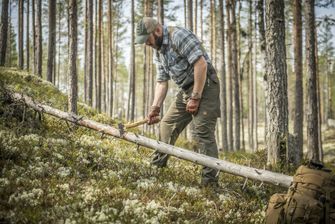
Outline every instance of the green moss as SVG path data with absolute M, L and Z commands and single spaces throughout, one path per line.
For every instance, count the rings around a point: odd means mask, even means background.
M 11 222 L 53 223 L 66 220 L 81 223 L 107 222 L 136 223 L 173 223 L 263 223 L 264 211 L 269 195 L 286 189 L 264 185 L 251 181 L 246 182 L 243 178 L 221 173 L 220 178 L 221 189 L 217 192 L 207 188 L 199 188 L 200 166 L 174 158 L 170 158 L 168 168 L 158 169 L 150 165 L 151 150 L 107 136 L 102 137 L 99 133 L 82 127 L 78 127 L 46 114 L 41 115 L 19 103 L 11 102 L 2 87 L 0 89 L 0 166 L 2 170 L 0 180 L 0 220 Z M 66 96 L 50 84 L 34 76 L 12 69 L 0 68 L 0 79 L 4 87 L 32 96 L 36 100 L 40 101 L 62 110 L 66 110 Z M 265 151 L 254 154 L 240 153 L 231 153 L 221 154 L 220 157 L 240 164 L 262 168 L 266 160 Z M 79 114 L 110 125 L 116 125 L 119 121 L 112 120 L 108 116 L 98 113 L 84 104 L 78 103 Z M 179 146 L 191 148 L 191 144 L 182 139 L 178 141 Z

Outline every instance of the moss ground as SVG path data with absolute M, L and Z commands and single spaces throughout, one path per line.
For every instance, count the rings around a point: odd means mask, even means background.
M 0 165 L 1 169 L 0 180 L 0 223 L 7 223 L 115 223 L 262 223 L 268 199 L 273 193 L 286 191 L 285 189 L 251 181 L 246 182 L 243 178 L 221 173 L 220 178 L 221 187 L 217 192 L 210 188 L 201 188 L 199 184 L 201 167 L 188 162 L 172 158 L 170 159 L 168 168 L 158 169 L 150 165 L 151 150 L 109 137 L 104 137 L 93 131 L 70 124 L 45 114 L 39 114 L 20 103 L 11 102 L 4 88 L 29 95 L 35 99 L 62 110 L 67 110 L 67 97 L 50 84 L 34 76 L 12 69 L 0 68 Z M 259 152 L 255 154 L 239 153 L 220 154 L 222 158 L 241 164 L 262 168 L 266 160 L 266 152 Z M 79 102 L 79 114 L 94 120 L 112 125 L 117 122 Z M 187 145 L 181 140 L 178 144 L 182 146 Z M 335 150 L 329 146 L 330 153 Z

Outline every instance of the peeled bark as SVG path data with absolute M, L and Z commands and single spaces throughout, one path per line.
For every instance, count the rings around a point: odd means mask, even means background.
M 294 177 L 261 169 L 258 169 L 241 165 L 211 157 L 168 144 L 155 140 L 136 134 L 130 132 L 126 132 L 122 134 L 120 130 L 110 126 L 69 113 L 64 112 L 46 105 L 37 102 L 28 97 L 18 93 L 14 93 L 12 96 L 14 100 L 20 101 L 24 101 L 26 105 L 42 113 L 46 113 L 56 117 L 73 123 L 77 125 L 92 129 L 104 134 L 110 135 L 133 143 L 156 150 L 159 152 L 168 154 L 184 160 L 215 169 L 235 175 L 276 185 L 278 186 L 289 187 Z

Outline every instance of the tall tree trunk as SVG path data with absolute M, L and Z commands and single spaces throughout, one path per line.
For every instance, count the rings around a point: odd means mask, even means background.
M 308 150 L 307 155 L 308 159 L 312 159 L 318 161 L 320 157 L 319 153 L 318 134 L 318 119 L 317 96 L 317 86 L 315 49 L 315 25 L 314 4 L 314 0 L 305 0 L 305 19 L 306 23 L 305 27 L 306 39 L 306 50 L 307 72 L 307 106 L 306 110 L 307 116 L 307 148 Z
M 29 27 L 30 23 L 29 24 L 30 10 L 30 2 L 31 1 L 27 0 L 26 5 L 27 14 L 26 15 L 26 21 L 27 19 L 26 24 L 27 24 L 26 35 L 26 53 L 27 67 L 27 71 L 29 71 L 30 63 L 30 46 L 29 39 L 30 41 L 29 35 L 30 31 Z
M 42 1 L 40 0 L 36 0 L 37 5 L 36 10 L 36 16 L 35 20 L 36 34 L 35 40 L 36 42 L 35 47 L 36 45 L 36 57 L 35 61 L 36 63 L 36 71 L 38 76 L 41 77 L 42 77 L 42 23 L 41 19 L 42 15 Z
M 300 164 L 303 157 L 303 97 L 303 82 L 302 47 L 302 27 L 301 0 L 294 0 L 293 17 L 294 17 L 293 22 L 294 59 L 294 69 L 296 77 L 295 86 L 295 105 L 294 128 L 294 133 L 296 140 L 295 145 L 295 149 L 291 149 L 294 151 L 289 155 L 293 155 L 288 159 L 296 165 Z
M 194 31 L 195 35 L 198 35 L 197 31 L 198 32 L 197 26 L 198 22 L 198 17 L 197 19 L 198 13 L 197 14 L 198 8 L 198 0 L 195 0 L 194 3 L 194 15 L 193 13 L 194 17 L 193 15 L 194 20 L 193 25 L 194 23 Z
M 232 151 L 233 149 L 233 114 L 232 85 L 232 37 L 231 32 L 232 34 L 231 28 L 232 30 L 231 23 L 231 0 L 227 0 L 226 2 L 227 20 L 227 27 L 228 25 L 227 32 L 227 41 L 228 49 L 227 53 L 228 63 L 228 75 L 227 90 L 227 94 L 228 98 L 227 102 L 228 126 L 227 132 L 228 142 L 228 151 Z
M 84 26 L 84 63 L 84 102 L 88 103 L 87 102 L 87 90 L 88 74 L 87 69 L 88 65 L 88 0 L 85 0 L 85 9 Z
M 287 87 L 286 60 L 285 35 L 284 4 L 284 0 L 270 0 L 266 2 L 266 50 L 266 74 L 268 91 L 266 101 L 266 108 L 268 111 L 269 118 L 268 127 L 268 133 L 266 145 L 268 150 L 268 158 L 267 160 L 268 164 L 273 166 L 279 163 L 284 163 L 287 146 L 288 128 L 288 110 Z
M 258 147 L 258 137 L 257 133 L 258 129 L 257 124 L 258 113 L 257 106 L 258 105 L 257 98 L 257 12 L 255 9 L 255 23 L 254 28 L 255 26 L 254 39 L 255 44 L 254 51 L 254 63 L 253 82 L 253 109 L 253 116 L 254 114 L 253 120 L 254 124 L 253 125 L 254 128 L 253 133 L 253 137 L 254 151 L 256 151 Z
M 253 36 L 253 32 L 252 7 L 252 2 L 253 1 L 249 0 L 249 9 L 248 30 L 248 44 L 249 58 L 248 63 L 249 61 L 248 72 L 248 85 L 249 89 L 248 94 L 248 105 L 249 103 L 248 110 L 248 137 L 249 147 L 253 153 L 255 150 L 254 137 L 253 139 L 254 133 L 254 108 L 255 104 L 253 95 L 254 91 L 253 87 L 254 87 L 253 83 L 254 83 L 253 79 L 254 77 L 253 73 L 254 69 L 253 70 L 254 65 L 253 58 L 253 42 L 252 38 Z
M 97 63 L 96 67 L 97 71 L 97 98 L 96 96 L 97 104 L 97 109 L 100 113 L 101 112 L 102 100 L 102 52 L 102 15 L 102 0 L 98 0 L 98 29 L 97 38 L 98 43 L 97 56 Z
M 315 55 L 316 73 L 317 91 L 317 100 L 318 118 L 318 143 L 319 155 L 319 159 L 322 163 L 323 161 L 323 151 L 322 144 L 321 127 L 322 123 L 321 112 L 321 106 L 320 85 L 320 80 L 318 62 L 318 42 L 317 29 L 315 26 L 315 33 L 314 31 L 315 39 Z
M 128 110 L 130 109 L 130 113 L 129 115 L 130 121 L 133 121 L 135 116 L 135 55 L 134 36 L 134 22 L 135 24 L 134 17 L 134 0 L 132 0 L 131 3 L 131 46 L 130 65 L 130 88 L 129 90 L 131 98 L 130 102 L 131 102 L 130 108 L 128 108 Z
M 88 57 L 87 58 L 87 91 L 88 103 L 91 107 L 93 104 L 93 32 L 94 34 L 93 27 L 93 0 L 88 0 L 88 21 L 87 25 L 88 33 L 87 42 L 88 46 L 87 53 Z
M 1 26 L 0 30 L 1 30 L 0 38 L 1 42 L 0 47 L 0 66 L 4 66 L 6 61 L 7 40 L 8 39 L 10 39 L 10 35 L 8 38 L 8 30 L 10 30 L 10 29 L 8 25 L 9 24 L 8 21 L 9 21 L 8 12 L 9 0 L 3 0 L 2 7 L 1 22 Z
M 95 33 L 94 40 L 94 78 L 93 76 L 94 83 L 93 87 L 94 95 L 94 108 L 98 109 L 97 108 L 98 102 L 98 83 L 97 79 L 98 73 L 98 62 L 97 64 L 98 58 L 98 0 L 95 0 L 95 8 L 94 12 L 95 18 L 95 22 L 94 31 L 95 29 L 94 35 Z
M 113 65 L 114 67 L 113 60 L 113 26 L 112 1 L 110 0 L 108 2 L 108 18 L 109 46 L 109 100 L 109 113 L 108 113 L 110 117 L 113 117 L 113 106 L 114 100 L 113 81 L 114 78 L 113 73 Z
M 49 11 L 49 32 L 48 37 L 48 53 L 47 72 L 47 81 L 54 83 L 53 77 L 54 65 L 55 50 L 56 46 L 55 42 L 56 32 L 56 0 L 49 0 L 49 7 L 48 5 Z
M 266 43 L 265 39 L 264 16 L 264 0 L 259 0 L 257 1 L 258 19 L 258 25 L 260 37 L 259 38 L 260 44 L 260 48 L 263 53 L 265 52 Z
M 232 71 L 233 81 L 234 89 L 233 87 L 234 95 L 234 122 L 235 126 L 234 133 L 234 151 L 240 150 L 240 109 L 239 88 L 239 77 L 237 59 L 238 59 L 237 50 L 237 42 L 236 21 L 236 1 L 231 1 L 231 24 L 232 56 Z
M 32 0 L 32 30 L 33 34 L 32 32 L 33 40 L 32 42 L 33 46 L 32 48 L 33 52 L 33 64 L 32 62 L 33 68 L 33 73 L 35 74 L 37 73 L 36 60 L 36 21 L 35 23 L 36 19 L 36 11 L 35 9 L 36 5 L 35 0 Z
M 24 14 L 24 4 L 23 0 L 19 0 L 18 3 L 18 54 L 19 52 L 18 61 L 18 65 L 20 69 L 23 69 L 24 63 L 24 59 L 23 42 L 24 22 L 24 18 L 23 20 Z
M 200 0 L 200 38 L 202 43 L 203 41 L 203 0 Z M 222 25 L 223 27 L 223 22 Z
M 69 41 L 70 39 L 69 47 L 70 45 L 69 53 L 70 57 L 69 58 L 69 69 L 68 73 L 69 81 L 69 85 L 68 104 L 69 112 L 76 114 L 77 112 L 77 99 L 78 93 L 77 72 L 76 62 L 77 60 L 77 0 L 69 0 L 69 7 L 70 27 L 69 32 L 70 30 L 70 36 Z
M 215 58 L 214 50 L 215 46 L 215 39 L 214 35 L 215 31 L 214 32 L 215 28 L 214 16 L 215 12 L 214 5 L 214 0 L 210 0 L 210 36 L 210 46 L 211 58 L 214 66 Z
M 240 117 L 241 127 L 241 131 L 240 131 L 242 139 L 241 140 L 242 143 L 241 150 L 245 151 L 245 142 L 244 127 L 244 123 L 243 104 L 243 89 L 242 91 L 243 84 L 242 86 L 243 80 L 243 69 L 244 64 L 241 65 L 241 15 L 242 5 L 241 0 L 238 0 L 239 5 L 238 9 L 237 26 L 237 43 L 238 61 L 237 59 L 238 66 L 237 66 L 239 74 L 239 83 L 240 105 Z
M 61 22 L 62 10 L 62 5 L 59 1 L 58 4 L 58 50 L 57 52 L 58 56 L 57 73 L 55 81 L 55 84 L 57 79 L 57 88 L 59 88 L 60 84 L 60 72 L 61 56 L 60 52 L 61 46 Z
M 187 22 L 187 28 L 192 31 L 193 31 L 193 0 L 188 0 L 187 5 L 187 14 L 188 16 L 187 19 L 188 17 Z
M 164 0 L 158 0 L 158 14 L 157 12 L 158 22 L 163 25 L 164 25 Z
M 226 85 L 225 56 L 225 37 L 224 33 L 225 31 L 224 26 L 225 22 L 224 17 L 224 9 L 223 0 L 219 0 L 219 15 L 221 22 L 221 74 L 220 84 L 221 88 L 220 96 L 221 104 L 221 128 L 222 148 L 225 152 L 226 151 L 228 150 L 227 129 L 227 122 L 226 91 Z
M 188 23 L 187 22 L 187 1 L 189 0 L 184 0 L 184 27 L 187 27 Z

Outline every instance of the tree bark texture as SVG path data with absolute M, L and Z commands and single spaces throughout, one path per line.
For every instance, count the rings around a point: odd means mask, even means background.
M 234 151 L 236 151 L 240 150 L 240 108 L 239 89 L 239 79 L 238 64 L 237 59 L 238 61 L 237 46 L 237 42 L 236 21 L 236 2 L 232 0 L 231 5 L 231 19 L 232 51 L 232 71 L 234 90 L 234 122 Z
M 33 73 L 35 74 L 37 73 L 36 60 L 36 21 L 36 11 L 35 9 L 36 5 L 36 1 L 34 0 L 32 0 L 32 35 L 33 39 L 32 41 L 33 47 L 32 45 L 33 55 L 33 64 L 32 62 L 33 69 Z
M 54 60 L 56 49 L 56 42 L 55 44 L 56 38 L 56 0 L 49 0 L 48 8 L 49 10 L 48 14 L 49 18 L 48 17 L 49 21 L 48 46 L 48 52 L 47 71 L 47 81 L 54 83 L 53 76 L 54 66 Z
M 227 113 L 228 117 L 227 121 L 228 125 L 227 127 L 228 147 L 228 151 L 232 151 L 233 149 L 233 111 L 232 80 L 232 50 L 231 21 L 231 0 L 227 0 L 226 2 L 227 26 L 227 47 L 228 45 L 227 54 L 228 63 L 227 76 L 228 79 L 227 84 L 227 97 L 228 95 L 227 102 Z
M 18 3 L 18 54 L 19 52 L 18 59 L 18 65 L 20 69 L 23 69 L 24 65 L 24 54 L 23 47 L 24 39 L 23 41 L 24 29 L 24 18 L 23 20 L 24 14 L 24 4 L 23 0 L 19 0 Z
M 187 21 L 187 28 L 192 31 L 193 31 L 193 0 L 188 0 L 187 3 L 187 16 L 188 14 Z
M 87 64 L 87 73 L 88 77 L 87 82 L 87 88 L 88 92 L 87 95 L 88 99 L 88 103 L 91 107 L 93 104 L 93 32 L 94 34 L 93 27 L 93 0 L 88 0 L 88 25 L 87 23 L 88 29 L 88 37 L 87 41 L 88 45 L 87 53 L 88 57 Z
M 135 35 L 134 31 L 135 29 L 134 25 L 135 19 L 134 20 L 135 15 L 134 8 L 134 0 L 132 0 L 131 5 L 131 46 L 130 65 L 130 88 L 131 102 L 130 109 L 131 107 L 130 114 L 130 121 L 133 121 L 135 116 L 135 44 L 134 46 L 135 40 Z
M 29 27 L 30 25 L 29 21 L 30 13 L 30 1 L 28 0 L 26 0 L 26 11 L 27 9 L 26 17 L 26 21 L 27 19 L 26 24 L 26 55 L 27 67 L 27 71 L 29 71 L 30 65 L 30 41 L 29 43 L 30 39 L 29 37 L 30 31 Z
M 20 101 L 24 101 L 26 105 L 42 113 L 46 113 L 56 117 L 90 129 L 95 130 L 101 133 L 113 136 L 146 147 L 156 150 L 159 152 L 168 154 L 176 157 L 185 160 L 201 165 L 205 166 L 235 175 L 272 184 L 278 186 L 289 187 L 294 177 L 282 174 L 260 169 L 249 167 L 218 159 L 171 145 L 155 140 L 136 134 L 129 132 L 121 133 L 120 129 L 91 120 L 85 118 L 74 114 L 64 112 L 46 105 L 39 103 L 28 97 L 18 93 L 14 93 L 12 96 L 14 100 Z
M 264 10 L 264 1 L 266 0 L 259 0 L 257 1 L 258 19 L 258 25 L 259 31 L 260 37 L 259 35 L 260 44 L 260 48 L 262 52 L 265 52 L 266 44 L 265 37 L 265 33 Z
M 314 4 L 314 0 L 305 0 L 304 4 L 305 10 L 305 17 L 306 25 L 305 23 L 306 43 L 306 51 L 307 73 L 307 106 L 306 110 L 307 116 L 307 148 L 308 150 L 307 155 L 308 159 L 319 160 L 318 127 L 318 119 L 317 96 L 316 68 L 315 47 L 315 23 Z
M 110 0 L 108 2 L 108 18 L 109 46 L 109 113 L 108 113 L 111 118 L 113 115 L 114 93 L 113 88 L 114 77 L 113 70 L 114 63 L 113 52 L 113 26 L 112 1 Z
M 293 33 L 294 55 L 294 69 L 296 78 L 295 85 L 295 104 L 294 127 L 294 135 L 296 140 L 295 143 L 295 148 L 291 155 L 293 155 L 288 159 L 296 165 L 300 164 L 303 157 L 303 97 L 303 80 L 302 47 L 302 15 L 301 11 L 302 9 L 301 4 L 301 0 L 294 0 L 293 17 Z
M 40 0 L 36 0 L 37 5 L 36 8 L 36 17 L 35 19 L 36 35 L 35 39 L 36 43 L 35 45 L 36 49 L 36 58 L 35 60 L 36 64 L 35 69 L 36 67 L 36 72 L 39 77 L 42 77 L 42 23 L 41 19 L 42 13 L 42 1 Z
M 279 163 L 285 162 L 285 157 L 287 148 L 288 126 L 288 110 L 287 87 L 286 58 L 285 37 L 284 3 L 284 0 L 270 0 L 266 2 L 266 50 L 266 66 L 267 88 L 266 108 L 268 111 L 269 118 L 268 127 L 268 132 L 266 144 L 268 152 L 268 158 L 267 160 L 269 165 L 275 165 Z
M 77 25 L 78 27 L 77 20 L 77 0 L 69 0 L 69 13 L 70 13 L 69 17 L 70 21 L 69 25 L 70 25 L 69 29 L 70 33 L 69 34 L 70 36 L 69 41 L 70 39 L 69 47 L 70 45 L 69 54 L 69 69 L 68 73 L 69 83 L 68 100 L 68 104 L 69 112 L 76 114 L 77 112 L 77 105 L 78 89 L 77 68 L 76 64 L 77 58 Z
M 1 30 L 0 42 L 1 40 L 0 47 L 0 66 L 4 66 L 6 61 L 7 40 L 9 38 L 10 40 L 10 36 L 8 36 L 8 30 L 10 29 L 9 24 L 8 9 L 9 4 L 9 0 L 3 0 L 2 7 L 1 20 L 1 24 L 0 32 Z
M 221 32 L 221 74 L 220 85 L 221 89 L 220 93 L 221 107 L 221 128 L 222 148 L 225 152 L 226 151 L 228 150 L 227 129 L 227 109 L 226 102 L 227 104 L 226 97 L 226 76 L 225 55 L 225 31 L 224 26 L 225 22 L 224 17 L 224 9 L 223 0 L 219 0 L 219 15 L 221 22 L 221 27 L 222 25 Z

